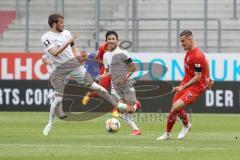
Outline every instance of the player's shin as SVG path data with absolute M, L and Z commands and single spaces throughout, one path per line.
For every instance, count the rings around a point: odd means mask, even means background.
M 93 82 L 90 88 L 97 91 L 99 95 L 110 102 L 113 106 L 117 106 L 118 104 L 117 103 L 113 98 L 108 92 L 106 89 L 99 85 L 95 82 Z
M 177 113 L 173 110 L 172 110 L 169 115 L 167 121 L 167 125 L 166 132 L 170 133 L 176 121 L 177 117 Z
M 53 125 L 53 123 L 55 116 L 55 112 L 57 106 L 59 106 L 57 105 L 61 103 L 62 99 L 62 97 L 55 97 L 54 100 L 51 105 L 50 110 L 49 120 L 48 124 L 51 125 Z
M 50 110 L 49 120 L 48 124 L 44 127 L 43 131 L 43 135 L 47 136 L 47 134 L 48 136 L 53 126 L 53 124 L 55 116 L 55 110 L 57 106 L 61 104 L 62 100 L 62 97 L 55 97 L 54 100 L 51 105 Z
M 121 117 L 126 123 L 127 124 L 133 129 L 131 130 L 139 130 L 139 129 L 133 119 L 131 115 L 132 114 L 126 113 L 124 113 Z
M 188 125 L 189 122 L 187 114 L 185 110 L 183 109 L 179 109 L 181 110 L 177 111 L 177 114 L 178 116 L 181 120 L 184 126 Z

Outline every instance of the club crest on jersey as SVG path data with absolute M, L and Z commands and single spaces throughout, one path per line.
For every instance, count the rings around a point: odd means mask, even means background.
M 50 41 L 48 39 L 44 41 L 44 44 L 47 49 L 50 45 Z
M 199 64 L 195 64 L 195 68 L 196 67 L 198 68 L 202 66 Z
M 188 92 L 186 98 L 186 100 L 191 98 L 193 96 L 191 92 Z

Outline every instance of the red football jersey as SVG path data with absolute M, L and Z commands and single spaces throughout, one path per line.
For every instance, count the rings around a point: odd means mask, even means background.
M 100 45 L 98 49 L 97 59 L 101 61 L 103 61 L 103 56 L 105 52 L 106 47 L 106 43 L 105 43 L 101 45 Z M 100 64 L 99 68 L 100 70 L 100 74 L 103 74 L 104 72 L 104 68 L 103 64 Z
M 195 88 L 204 89 L 205 89 L 206 85 L 206 62 L 204 53 L 197 47 L 195 49 L 191 51 L 187 51 L 185 56 L 184 61 L 185 75 L 182 81 L 182 84 L 184 84 L 186 83 L 194 77 L 194 72 L 202 72 L 200 81 L 192 85 L 195 86 L 197 87 Z
M 103 56 L 105 52 L 106 47 L 106 43 L 105 43 L 101 45 L 100 45 L 98 49 L 98 53 L 97 58 L 102 61 L 103 60 Z

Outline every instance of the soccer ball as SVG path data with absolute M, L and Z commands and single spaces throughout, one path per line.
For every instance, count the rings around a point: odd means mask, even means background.
M 120 127 L 120 123 L 118 119 L 114 118 L 109 118 L 111 119 L 106 120 L 105 125 L 106 123 L 106 128 L 107 132 L 111 133 L 115 133 L 119 131 Z

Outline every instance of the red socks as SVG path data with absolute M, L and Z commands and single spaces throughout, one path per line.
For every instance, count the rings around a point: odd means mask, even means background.
M 174 124 L 175 124 L 177 117 L 177 113 L 174 111 L 172 109 L 168 116 L 167 121 L 167 125 L 166 132 L 171 132 L 172 129 Z
M 176 121 L 177 117 L 178 116 L 182 121 L 183 125 L 187 125 L 189 121 L 187 115 L 186 111 L 183 109 L 179 109 L 181 110 L 175 111 L 171 110 L 171 111 L 167 119 L 167 125 L 166 132 L 171 132 L 172 129 Z
M 178 117 L 181 119 L 184 126 L 187 125 L 189 121 L 188 118 L 186 111 L 184 109 L 180 109 L 177 113 Z

